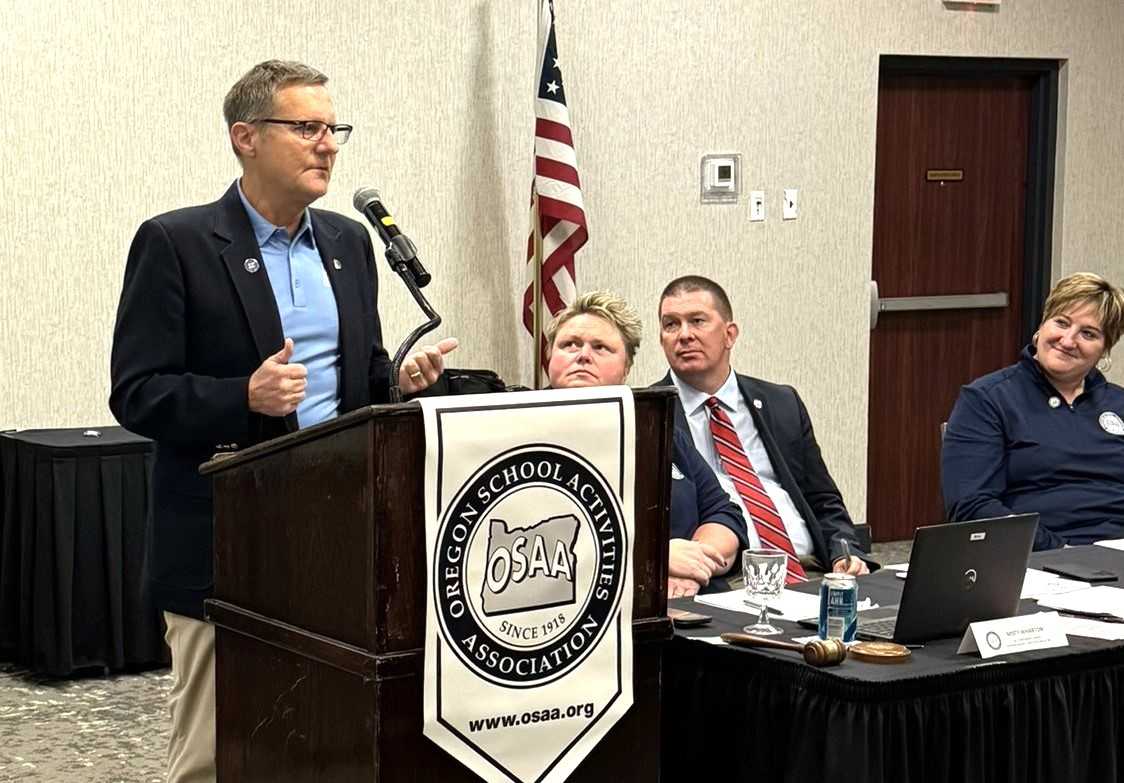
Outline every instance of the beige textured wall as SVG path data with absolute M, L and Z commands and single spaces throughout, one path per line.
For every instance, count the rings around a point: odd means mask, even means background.
M 227 88 L 248 66 L 271 55 L 306 60 L 329 73 L 339 116 L 359 129 L 338 160 L 333 191 L 321 205 L 350 214 L 349 196 L 360 184 L 378 186 L 436 275 L 430 294 L 452 333 L 465 338 L 457 365 L 494 367 L 510 380 L 525 379 L 529 370 L 514 304 L 523 284 L 522 248 L 527 224 L 535 0 L 370 0 L 152 3 L 135 0 L 3 2 L 0 65 L 6 94 L 0 162 L 0 363 L 7 381 L 0 427 L 78 426 L 111 422 L 105 403 L 110 336 L 126 249 L 137 224 L 152 213 L 216 198 L 238 172 L 225 140 L 219 104 Z M 579 257 L 581 287 L 613 287 L 645 310 L 648 333 L 632 379 L 646 384 L 665 369 L 655 341 L 654 299 L 665 280 L 686 270 L 711 274 L 728 283 L 744 329 L 738 367 L 799 386 L 810 406 L 824 450 L 850 505 L 860 518 L 865 507 L 868 330 L 866 281 L 869 277 L 878 56 L 882 53 L 1036 57 L 1067 59 L 1055 231 L 1057 273 L 1092 268 L 1124 282 L 1124 190 L 1124 5 L 1118 0 L 1005 0 L 997 13 L 953 10 L 935 0 L 808 0 L 796 3 L 755 0 L 557 0 L 559 35 L 592 238 Z M 746 207 L 702 207 L 697 196 L 699 155 L 712 151 L 741 151 L 746 186 L 768 190 L 769 222 L 750 225 Z M 391 344 L 404 335 L 416 317 L 407 295 L 384 273 L 381 306 Z M 800 187 L 802 218 L 781 223 L 779 190 Z

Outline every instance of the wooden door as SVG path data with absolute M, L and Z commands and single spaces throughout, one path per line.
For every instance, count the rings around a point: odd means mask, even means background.
M 962 300 L 898 300 L 903 298 L 1007 294 L 1007 305 L 982 308 L 883 310 L 871 335 L 869 383 L 868 500 L 867 518 L 875 541 L 909 539 L 917 526 L 944 519 L 940 490 L 940 431 L 963 384 L 1014 361 L 1025 339 L 1023 317 L 1025 217 L 1033 80 L 1026 76 L 929 76 L 882 73 L 878 105 L 872 269 L 882 307 L 947 306 Z

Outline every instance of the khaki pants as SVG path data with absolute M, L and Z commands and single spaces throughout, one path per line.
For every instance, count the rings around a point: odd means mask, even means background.
M 212 783 L 216 780 L 215 757 L 215 629 L 210 623 L 164 611 L 167 628 L 165 639 L 171 651 L 173 682 L 168 701 L 172 722 L 168 751 L 167 783 Z

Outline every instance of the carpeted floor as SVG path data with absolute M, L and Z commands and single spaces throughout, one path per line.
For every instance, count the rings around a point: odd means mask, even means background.
M 0 664 L 0 781 L 31 781 L 109 783 L 162 781 L 168 732 L 165 696 L 172 683 L 169 670 L 106 677 L 59 680 L 35 676 L 10 664 Z
M 0 781 L 47 781 L 54 783 L 156 783 L 162 781 L 168 732 L 168 716 L 165 698 L 172 681 L 168 670 L 110 676 L 60 680 L 35 676 L 10 664 L 0 663 Z M 886 564 L 907 562 L 912 541 L 874 545 L 874 558 Z

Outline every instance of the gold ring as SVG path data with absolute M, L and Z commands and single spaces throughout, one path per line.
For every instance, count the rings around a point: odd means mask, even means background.
M 422 377 L 423 374 L 419 371 L 409 372 L 409 377 L 413 380 L 415 380 Z

